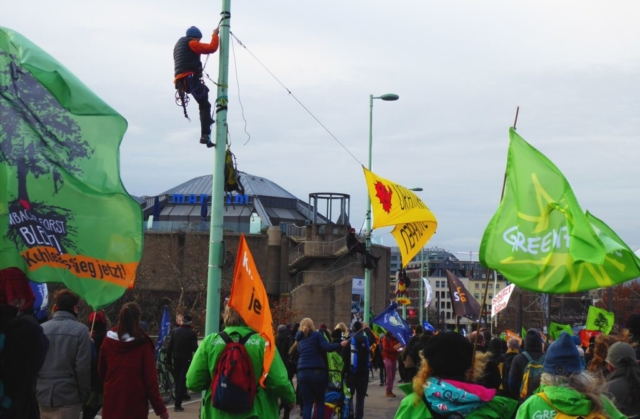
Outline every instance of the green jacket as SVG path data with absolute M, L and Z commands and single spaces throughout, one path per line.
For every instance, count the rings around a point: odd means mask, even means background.
M 545 386 L 541 386 L 536 393 L 544 392 L 547 396 L 553 405 L 563 413 L 573 416 L 585 416 L 591 413 L 592 402 L 583 394 L 567 387 Z M 556 414 L 556 410 L 540 397 L 534 394 L 525 401 L 518 409 L 516 419 L 543 418 L 553 418 Z M 606 412 L 612 419 L 627 418 L 617 410 L 614 405 L 607 400 L 603 400 Z
M 225 347 L 223 339 L 215 332 L 204 338 L 198 348 L 186 376 L 188 389 L 195 392 L 206 390 L 203 401 L 203 406 L 201 413 L 201 419 L 241 419 L 257 417 L 262 418 L 277 418 L 279 413 L 278 399 L 282 399 L 284 403 L 291 404 L 295 402 L 295 393 L 291 383 L 288 379 L 287 371 L 277 349 L 265 383 L 267 388 L 263 389 L 258 383 L 258 390 L 254 402 L 253 410 L 243 414 L 230 414 L 214 408 L 211 401 L 211 383 L 214 369 L 217 361 Z M 257 383 L 261 377 L 264 355 L 265 339 L 256 334 L 249 338 L 245 346 L 252 363 Z M 248 327 L 235 326 L 224 328 L 225 332 L 230 335 L 235 332 L 239 333 L 243 337 L 253 330 Z
M 511 418 L 517 407 L 517 401 L 510 398 L 499 396 L 495 396 L 492 400 L 482 405 L 466 416 L 467 419 L 507 419 Z M 406 395 L 403 399 L 395 415 L 395 419 L 409 419 L 418 418 L 431 419 L 432 416 L 422 399 L 415 396 L 413 393 L 412 383 L 407 383 L 400 386 L 400 388 Z

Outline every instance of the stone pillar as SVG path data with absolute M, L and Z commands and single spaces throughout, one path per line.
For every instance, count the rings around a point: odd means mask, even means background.
M 280 275 L 281 265 L 281 241 L 282 233 L 280 228 L 272 226 L 267 229 L 268 242 L 267 257 L 267 293 L 270 294 L 280 295 L 281 293 L 280 287 L 281 279 Z M 284 293 L 288 291 L 283 289 Z

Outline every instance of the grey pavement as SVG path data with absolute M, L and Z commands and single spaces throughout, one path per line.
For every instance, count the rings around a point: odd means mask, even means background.
M 370 378 L 369 387 L 367 392 L 368 396 L 365 400 L 365 419 L 386 419 L 393 418 L 402 398 L 402 393 L 398 386 L 399 375 L 396 375 L 393 392 L 398 396 L 394 398 L 385 397 L 385 386 L 379 386 L 379 380 L 376 372 L 376 379 Z M 193 399 L 183 403 L 184 412 L 174 412 L 172 402 L 168 406 L 170 419 L 194 419 L 199 418 L 200 399 L 192 395 Z M 297 419 L 301 417 L 299 408 L 297 405 L 291 413 L 291 419 Z M 152 412 L 149 417 L 157 417 Z M 264 419 L 270 418 L 260 418 Z

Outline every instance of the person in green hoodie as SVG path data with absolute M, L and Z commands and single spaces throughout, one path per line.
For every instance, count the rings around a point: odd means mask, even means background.
M 473 344 L 459 333 L 449 333 L 441 333 L 429 339 L 423 350 L 420 369 L 412 383 L 407 383 L 400 386 L 401 390 L 407 394 L 403 399 L 395 415 L 395 419 L 426 418 L 438 419 L 445 417 L 449 418 L 488 419 L 509 419 L 515 412 L 518 402 L 512 399 L 496 395 L 496 390 L 486 388 L 473 382 L 481 375 L 488 358 L 483 354 L 473 355 Z
M 235 414 L 224 412 L 213 407 L 211 397 L 211 382 L 216 363 L 226 345 L 219 333 L 211 333 L 201 342 L 190 365 L 186 378 L 187 388 L 194 392 L 206 391 L 202 400 L 201 419 L 238 419 L 277 418 L 279 414 L 279 406 L 278 399 L 290 405 L 295 404 L 295 393 L 291 383 L 288 378 L 287 370 L 278 352 L 276 352 L 265 383 L 267 388 L 263 388 L 258 384 L 252 410 L 241 414 Z M 249 338 L 245 345 L 246 351 L 252 363 L 257 383 L 261 376 L 264 357 L 265 341 L 257 332 Z M 224 332 L 230 336 L 238 334 L 243 337 L 252 332 L 251 328 L 247 326 L 237 311 L 230 306 L 226 306 L 223 317 L 225 327 Z
M 606 396 L 606 385 L 602 379 L 594 376 L 583 370 L 578 349 L 567 332 L 563 332 L 559 338 L 548 349 L 543 365 L 540 388 L 520 406 L 515 419 L 545 418 L 552 418 L 561 413 L 574 417 L 580 416 L 585 417 L 593 412 L 600 415 L 596 417 L 613 419 L 626 418 L 613 404 Z

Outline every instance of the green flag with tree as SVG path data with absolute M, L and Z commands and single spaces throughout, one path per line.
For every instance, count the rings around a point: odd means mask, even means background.
M 586 330 L 599 331 L 605 334 L 609 334 L 615 322 L 614 313 L 608 311 L 594 306 L 590 306 L 589 308 L 586 325 L 585 326 Z
M 484 266 L 494 269 L 519 287 L 532 291 L 550 293 L 569 293 L 611 286 L 640 276 L 640 261 L 631 250 L 605 223 L 588 213 L 582 211 L 566 178 L 552 162 L 523 139 L 511 127 L 504 196 L 497 211 L 489 223 L 484 233 L 478 257 Z
M 548 335 L 554 340 L 558 339 L 560 335 L 562 332 L 566 332 L 570 335 L 573 335 L 573 331 L 570 325 L 568 324 L 560 324 L 552 322 L 550 322 Z
M 119 170 L 119 147 L 127 126 L 126 120 L 96 95 L 55 59 L 21 35 L 9 29 L 0 27 L 0 227 L 4 233 L 0 239 L 0 268 L 17 267 L 35 282 L 61 282 L 83 298 L 96 310 L 120 297 L 126 289 L 133 286 L 142 249 L 143 231 L 141 207 L 126 191 L 121 181 Z

